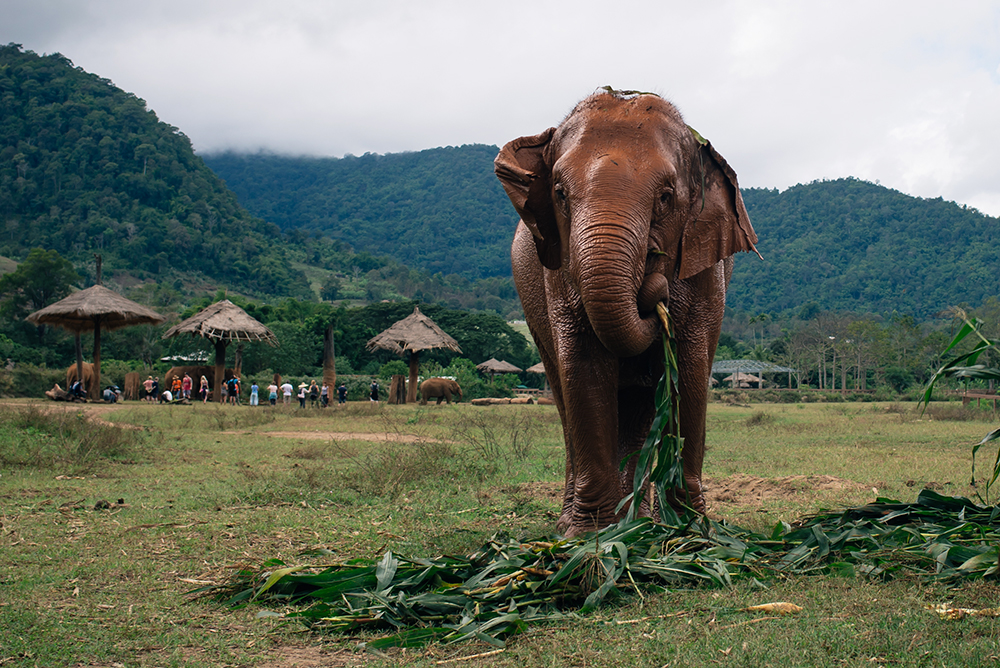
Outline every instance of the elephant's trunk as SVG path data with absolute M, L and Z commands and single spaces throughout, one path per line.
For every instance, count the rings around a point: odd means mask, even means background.
M 655 313 L 655 303 L 668 299 L 669 287 L 666 277 L 658 273 L 645 274 L 649 224 L 636 224 L 623 215 L 606 215 L 589 219 L 577 228 L 582 243 L 577 244 L 578 287 L 589 320 L 602 344 L 617 357 L 632 357 L 645 351 L 655 340 L 660 329 Z

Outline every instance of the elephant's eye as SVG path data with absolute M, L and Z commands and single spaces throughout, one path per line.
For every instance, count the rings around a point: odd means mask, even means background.
M 659 197 L 659 201 L 661 205 L 666 205 L 670 203 L 672 199 L 673 195 L 673 189 L 667 189 L 661 192 Z
M 567 197 L 564 189 L 561 184 L 555 184 L 554 189 L 556 198 L 558 199 L 560 203 L 564 203 Z

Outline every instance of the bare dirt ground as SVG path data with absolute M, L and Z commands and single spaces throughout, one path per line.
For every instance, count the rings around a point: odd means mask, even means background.
M 268 653 L 270 658 L 259 664 L 260 668 L 343 668 L 361 666 L 371 660 L 371 656 L 363 653 L 357 653 L 345 650 L 337 650 L 326 648 L 321 645 L 284 645 Z
M 732 506 L 759 506 L 768 501 L 803 501 L 813 497 L 816 492 L 832 492 L 850 489 L 865 489 L 862 484 L 828 475 L 795 475 L 769 479 L 739 474 L 720 479 L 705 478 L 706 496 L 710 509 L 718 513 Z M 519 485 L 519 492 L 534 498 L 549 500 L 558 503 L 562 502 L 563 482 L 530 482 Z
M 113 424 L 101 417 L 111 412 L 124 408 L 125 406 L 121 404 L 110 404 L 102 402 L 91 402 L 83 403 L 71 402 L 49 401 L 43 403 L 24 401 L 11 401 L 4 404 L 9 406 L 34 404 L 45 410 L 68 412 L 81 412 L 103 424 Z
M 436 442 L 436 440 L 409 434 L 388 433 L 342 432 L 314 431 L 274 431 L 272 432 L 256 432 L 260 435 L 278 438 L 290 438 L 306 440 L 338 441 L 359 440 L 378 442 L 392 442 L 411 443 L 419 441 L 424 442 Z M 75 403 L 71 402 L 48 402 L 40 405 L 49 410 L 75 412 L 82 412 L 98 422 L 105 424 L 113 424 L 101 417 L 108 413 L 128 407 L 128 404 L 108 404 L 101 402 Z M 241 434 L 246 432 L 238 431 L 227 431 L 226 434 Z M 11 402 L 11 406 L 21 402 Z
M 836 491 L 865 488 L 862 484 L 828 475 L 796 475 L 768 479 L 746 475 L 738 474 L 721 479 L 706 479 L 705 484 L 709 505 L 715 507 L 726 504 L 754 505 L 773 500 L 792 501 L 799 499 L 818 491 Z
M 424 442 L 437 442 L 433 439 L 408 434 L 392 433 L 337 432 L 315 431 L 310 432 L 304 431 L 276 431 L 272 432 L 258 432 L 259 435 L 280 438 L 291 438 L 309 440 L 337 441 L 356 440 L 361 440 L 377 442 L 394 442 L 411 443 L 419 441 Z M 236 434 L 241 432 L 223 432 Z

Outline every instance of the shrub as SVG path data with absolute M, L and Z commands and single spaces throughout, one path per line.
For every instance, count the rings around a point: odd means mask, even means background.
M 903 392 L 914 383 L 914 377 L 911 371 L 905 367 L 895 366 L 888 366 L 885 371 L 885 377 L 890 386 L 897 392 Z
M 69 465 L 85 470 L 99 465 L 106 460 L 127 458 L 137 451 L 145 437 L 141 431 L 116 426 L 105 422 L 88 420 L 83 413 L 69 410 L 50 410 L 34 405 L 0 408 L 0 466 L 10 466 L 46 468 Z
M 65 369 L 52 369 L 31 364 L 18 363 L 13 369 L 0 369 L 0 393 L 4 396 L 40 398 L 57 383 L 65 386 Z
M 772 424 L 775 420 L 774 416 L 762 411 L 755 411 L 752 415 L 745 420 L 745 425 L 748 427 L 755 427 L 764 426 Z
M 352 450 L 338 445 L 339 452 L 349 463 L 350 467 L 338 471 L 339 485 L 354 491 L 365 498 L 382 497 L 395 498 L 408 487 L 422 480 L 443 475 L 448 470 L 443 461 L 453 454 L 451 446 L 445 443 L 429 441 L 420 441 L 411 444 L 389 443 L 363 455 L 358 455 Z
M 497 407 L 471 411 L 464 413 L 454 428 L 455 439 L 459 442 L 469 445 L 476 458 L 469 461 L 483 473 L 496 473 L 501 467 L 506 471 L 511 471 L 516 463 L 523 461 L 534 446 L 540 427 L 535 414 L 520 407 Z

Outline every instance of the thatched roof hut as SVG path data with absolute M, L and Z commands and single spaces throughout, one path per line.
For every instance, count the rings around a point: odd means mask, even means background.
M 523 370 L 504 360 L 498 360 L 491 358 L 475 367 L 480 371 L 492 375 L 510 373 L 517 373 Z
M 753 384 L 757 384 L 758 388 L 760 387 L 763 381 L 761 377 L 750 374 L 740 372 L 736 372 L 728 376 L 723 379 L 724 382 L 730 382 L 734 388 L 739 387 L 744 388 L 749 387 Z
M 416 306 L 412 314 L 394 324 L 367 342 L 366 348 L 370 351 L 377 349 L 383 349 L 402 355 L 406 352 L 410 352 L 409 377 L 407 392 L 407 402 L 416 402 L 417 380 L 419 373 L 419 353 L 423 350 L 444 348 L 457 352 L 462 352 L 456 340 L 445 332 L 429 318 L 420 312 Z
M 94 380 L 87 389 L 90 397 L 96 399 L 100 397 L 100 335 L 102 330 L 107 331 L 138 325 L 153 325 L 161 323 L 166 319 L 154 311 L 128 299 L 99 284 L 72 294 L 61 300 L 27 316 L 27 321 L 37 325 L 54 325 L 68 330 L 76 334 L 77 378 L 83 378 L 80 336 L 82 332 L 94 331 L 94 347 L 93 352 Z
M 276 337 L 267 327 L 249 315 L 242 309 L 227 299 L 210 305 L 193 316 L 172 327 L 165 333 L 163 338 L 168 338 L 185 333 L 206 338 L 213 341 L 224 340 L 228 342 L 235 341 L 262 341 L 272 345 L 277 345 Z
M 216 350 L 215 369 L 215 382 L 213 388 L 213 400 L 221 403 L 221 388 L 224 378 L 224 371 L 226 347 L 231 341 L 246 342 L 263 342 L 273 346 L 279 345 L 275 336 L 265 325 L 250 316 L 242 309 L 228 300 L 223 300 L 207 307 L 193 316 L 170 328 L 164 335 L 165 339 L 185 333 L 206 338 L 213 342 Z
M 529 373 L 541 374 L 545 376 L 544 392 L 549 392 L 549 386 L 547 377 L 545 369 L 543 362 L 539 362 L 525 370 Z

